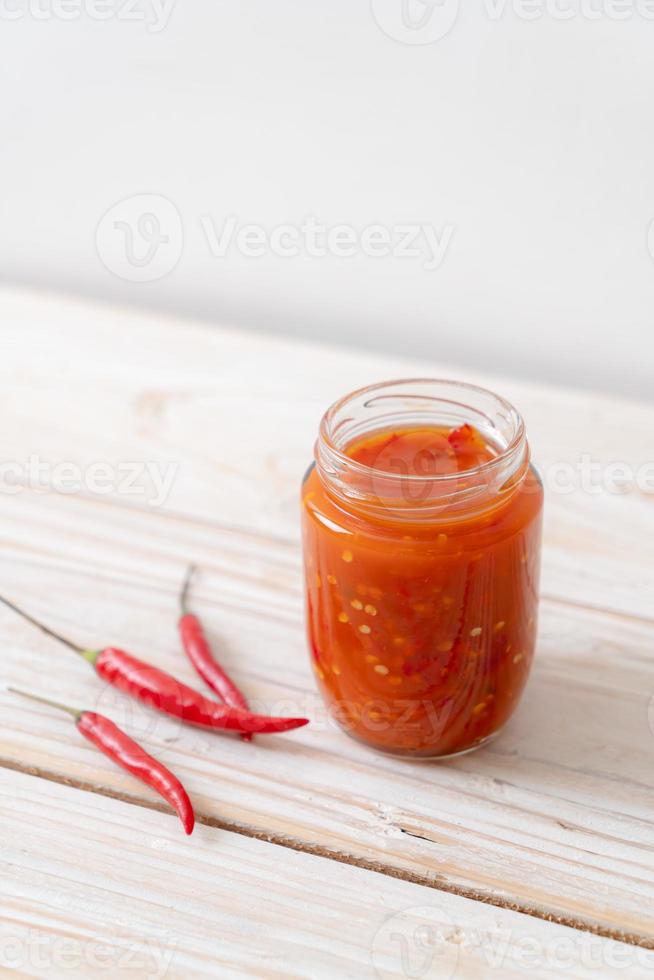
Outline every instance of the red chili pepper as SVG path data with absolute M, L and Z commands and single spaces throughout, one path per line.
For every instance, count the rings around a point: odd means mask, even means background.
M 8 689 L 13 692 L 27 698 L 66 712 L 73 717 L 81 734 L 121 767 L 154 789 L 166 800 L 179 816 L 185 831 L 189 835 L 193 832 L 195 821 L 194 811 L 187 793 L 179 779 L 169 770 L 148 753 L 107 717 L 90 711 L 80 711 L 47 699 L 12 688 Z
M 187 611 L 187 596 L 191 580 L 195 570 L 195 566 L 189 566 L 180 595 L 181 614 L 178 625 L 183 646 L 188 657 L 198 673 L 212 690 L 227 704 L 242 710 L 248 710 L 247 700 L 241 691 L 215 659 L 201 623 L 196 615 Z M 244 740 L 251 740 L 251 735 L 243 735 Z
M 223 704 L 216 703 L 159 668 L 154 667 L 122 650 L 111 647 L 100 650 L 86 650 L 47 627 L 5 598 L 0 595 L 0 601 L 22 617 L 47 634 L 63 643 L 86 659 L 103 679 L 138 700 L 164 713 L 181 719 L 186 723 L 215 730 L 230 731 L 241 733 L 280 733 L 300 727 L 308 723 L 308 718 L 287 718 L 259 715 Z

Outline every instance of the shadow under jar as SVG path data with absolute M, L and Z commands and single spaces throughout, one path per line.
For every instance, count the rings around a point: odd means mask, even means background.
M 302 484 L 302 514 L 308 636 L 313 665 L 325 701 L 341 727 L 354 737 L 379 750 L 403 756 L 432 758 L 456 755 L 485 743 L 501 729 L 516 707 L 529 673 L 535 645 L 543 497 L 541 481 L 532 466 L 522 418 L 509 403 L 487 390 L 458 382 L 418 379 L 377 384 L 355 392 L 335 403 L 323 417 L 313 463 Z

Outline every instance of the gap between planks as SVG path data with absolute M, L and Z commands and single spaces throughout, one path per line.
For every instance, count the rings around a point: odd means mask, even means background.
M 457 885 L 441 875 L 431 876 L 410 871 L 395 865 L 370 860 L 348 853 L 283 834 L 271 833 L 253 826 L 232 821 L 223 820 L 196 812 L 197 823 L 227 832 L 262 841 L 302 853 L 356 867 L 505 910 L 519 913 L 604 938 L 654 951 L 654 938 L 634 933 L 627 933 L 585 920 L 562 915 L 469 887 Z M 55 772 L 21 764 L 12 760 L 0 757 L 0 768 L 17 772 L 82 791 L 92 793 L 143 808 L 169 814 L 170 810 L 165 804 L 120 792 L 89 782 L 70 778 Z M 432 843 L 431 838 L 415 834 L 400 826 L 401 833 Z

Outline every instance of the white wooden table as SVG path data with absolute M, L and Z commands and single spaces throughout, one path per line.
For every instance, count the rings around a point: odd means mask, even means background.
M 304 641 L 297 497 L 321 413 L 337 395 L 374 380 L 410 375 L 460 376 L 456 368 L 333 350 L 6 290 L 0 294 L 2 459 L 25 467 L 18 492 L 0 492 L 0 591 L 87 646 L 120 645 L 197 684 L 180 651 L 176 633 L 177 591 L 189 560 L 202 565 L 191 600 L 238 682 L 267 709 L 307 712 L 314 723 L 292 734 L 250 743 L 181 728 L 107 690 L 83 661 L 3 608 L 0 773 L 0 965 L 20 975 L 63 976 L 465 977 L 547 977 L 556 975 L 646 977 L 654 972 L 654 509 L 653 492 L 548 493 L 539 645 L 525 700 L 504 734 L 488 748 L 443 764 L 412 764 L 373 754 L 341 734 L 325 716 L 311 677 Z M 536 460 L 545 473 L 588 452 L 597 462 L 641 465 L 654 455 L 654 407 L 468 374 L 510 397 L 526 417 Z M 9 694 L 8 684 L 109 713 L 183 778 L 196 804 L 200 827 L 189 840 L 159 800 L 83 741 L 67 717 Z M 107 489 L 35 488 L 25 465 L 31 454 L 47 466 L 51 481 L 63 477 L 55 464 L 67 461 L 87 477 L 92 463 L 107 463 L 118 475 Z M 176 467 L 169 492 L 156 507 L 148 480 L 124 485 L 125 463 Z

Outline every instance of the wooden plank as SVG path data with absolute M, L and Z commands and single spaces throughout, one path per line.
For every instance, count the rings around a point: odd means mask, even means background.
M 298 541 L 297 496 L 299 483 L 310 457 L 320 416 L 329 403 L 349 389 L 390 376 L 464 376 L 502 392 L 520 408 L 526 419 L 536 460 L 550 489 L 546 510 L 543 591 L 551 597 L 654 619 L 654 567 L 651 544 L 654 533 L 654 476 L 651 433 L 654 429 L 654 406 L 463 371 L 452 366 L 338 350 L 167 320 L 162 317 L 8 290 L 0 291 L 0 309 L 5 343 L 0 369 L 3 398 L 2 459 L 23 461 L 29 453 L 51 462 L 70 461 L 84 467 L 100 461 L 116 467 L 135 461 L 175 467 L 175 478 L 162 506 L 166 512 L 252 530 L 294 542 Z M 649 492 L 635 487 L 623 494 L 585 491 L 579 468 L 585 455 L 601 468 L 595 482 L 606 479 L 609 465 L 624 460 L 643 481 L 650 472 Z M 125 503 L 152 510 L 152 481 L 143 480 L 143 496 L 117 486 L 111 492 Z M 573 493 L 554 492 L 562 479 L 561 464 L 572 467 Z
M 647 712 L 654 685 L 653 627 L 646 622 L 545 601 L 536 667 L 523 704 L 504 735 L 487 749 L 445 764 L 412 764 L 372 754 L 338 732 L 324 714 L 311 678 L 303 638 L 299 560 L 296 550 L 285 543 L 157 513 L 146 516 L 109 503 L 24 493 L 8 501 L 0 497 L 0 524 L 3 528 L 0 579 L 13 595 L 51 625 L 90 645 L 117 642 L 194 684 L 195 678 L 179 650 L 175 630 L 177 590 L 189 557 L 203 565 L 192 599 L 236 677 L 265 709 L 308 713 L 313 725 L 291 735 L 248 744 L 180 727 L 104 688 L 85 663 L 8 612 L 0 612 L 4 672 L 7 682 L 105 711 L 143 739 L 185 778 L 204 818 L 304 848 L 425 880 L 491 901 L 654 939 L 654 831 L 651 816 L 654 744 Z M 2 692 L 0 755 L 5 765 L 27 767 L 111 793 L 149 797 L 80 740 L 66 719 Z
M 0 784 L 1 849 L 0 854 L 0 968 L 21 975 L 56 977 L 128 977 L 136 974 L 158 978 L 229 977 L 394 978 L 404 976 L 475 979 L 498 975 L 509 980 L 558 977 L 563 966 L 572 978 L 618 975 L 638 979 L 651 975 L 654 952 L 429 889 L 411 883 L 200 825 L 192 839 L 184 838 L 175 817 L 16 773 L 5 773 Z

